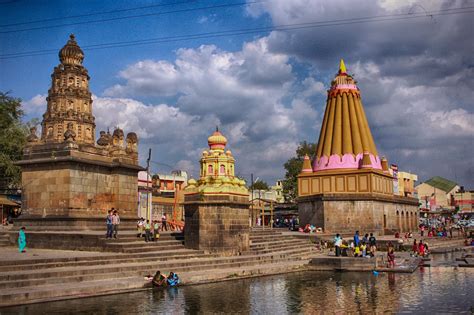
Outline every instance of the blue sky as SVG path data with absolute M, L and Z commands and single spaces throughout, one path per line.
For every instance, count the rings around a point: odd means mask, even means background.
M 436 174 L 474 188 L 473 146 L 474 130 L 472 35 L 472 1 L 407 1 L 384 0 L 350 1 L 286 0 L 248 1 L 242 6 L 238 0 L 218 1 L 17 1 L 0 1 L 0 89 L 23 99 L 28 119 L 43 115 L 52 70 L 58 63 L 57 51 L 65 44 L 70 33 L 74 33 L 85 54 L 84 66 L 89 70 L 91 91 L 94 95 L 93 111 L 96 117 L 97 131 L 114 126 L 137 132 L 140 138 L 140 155 L 143 163 L 149 146 L 153 149 L 153 160 L 196 174 L 201 150 L 206 148 L 206 138 L 218 124 L 229 140 L 228 146 L 237 158 L 237 171 L 246 178 L 252 173 L 270 182 L 284 176 L 283 163 L 292 156 L 299 141 L 317 141 L 328 87 L 341 58 L 345 58 L 348 71 L 356 76 L 378 150 L 402 170 L 416 172 L 423 181 Z M 347 22 L 288 31 L 274 30 L 264 32 L 94 50 L 86 49 L 91 45 L 205 33 L 320 22 L 335 20 Z M 365 23 L 347 24 L 348 19 L 372 16 L 396 16 L 403 19 Z M 56 52 L 44 55 L 5 59 L 8 54 L 51 49 Z M 141 14 L 141 17 L 99 22 L 91 21 L 122 17 Z M 11 26 L 6 25 L 53 18 L 58 20 Z M 154 171 L 168 172 L 169 168 L 155 164 Z M 108 14 L 102 12 L 139 8 L 148 8 Z M 186 10 L 188 11 L 157 15 L 153 13 Z M 200 10 L 196 8 L 218 5 L 222 7 Z M 66 18 L 85 14 L 91 15 L 86 17 Z

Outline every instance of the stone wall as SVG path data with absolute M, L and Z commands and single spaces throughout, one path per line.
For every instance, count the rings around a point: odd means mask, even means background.
M 412 198 L 396 197 L 398 198 L 383 198 L 373 195 L 362 196 L 343 197 L 335 195 L 328 196 L 324 195 L 318 195 L 311 198 L 306 198 L 298 202 L 300 220 L 300 224 L 304 225 L 309 223 L 318 227 L 322 227 L 325 232 L 334 233 L 354 233 L 357 229 L 362 233 L 375 232 L 378 234 L 391 234 L 397 231 L 404 232 L 416 230 L 418 223 L 418 202 Z
M 221 195 L 217 196 L 202 196 L 199 201 L 195 198 L 189 197 L 185 199 L 185 248 L 204 250 L 210 252 L 216 252 L 230 254 L 235 254 L 240 253 L 249 249 L 249 209 L 248 198 L 238 197 L 230 195 Z
M 23 215 L 44 217 L 104 218 L 108 209 L 114 208 L 119 210 L 121 217 L 128 218 L 136 218 L 137 212 L 137 171 L 133 169 L 103 166 L 71 161 L 67 162 L 49 163 L 25 166 L 22 173 L 23 191 L 22 195 L 23 203 Z

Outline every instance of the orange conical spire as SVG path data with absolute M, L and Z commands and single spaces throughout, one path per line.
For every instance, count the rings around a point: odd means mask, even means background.
M 360 97 L 360 92 L 355 80 L 348 74 L 343 60 L 341 58 L 340 63 L 339 71 L 332 83 L 329 91 L 316 154 L 313 167 L 314 171 L 345 168 L 346 169 L 357 169 L 364 165 L 364 168 L 371 167 L 369 168 L 382 169 L 380 161 Z M 366 153 L 365 160 L 363 154 Z

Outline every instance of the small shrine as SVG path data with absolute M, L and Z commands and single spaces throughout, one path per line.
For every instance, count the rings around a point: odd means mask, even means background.
M 123 129 L 117 128 L 111 133 L 102 130 L 96 143 L 95 138 L 96 126 L 93 111 L 92 95 L 89 89 L 89 77 L 87 69 L 83 65 L 84 54 L 72 34 L 69 40 L 59 53 L 60 64 L 55 67 L 51 76 L 52 80 L 47 99 L 47 106 L 41 125 L 41 135 L 38 137 L 36 127 L 31 128 L 24 151 L 23 159 L 17 163 L 22 169 L 22 215 L 18 222 L 33 229 L 66 229 L 71 228 L 86 229 L 103 228 L 103 219 L 109 209 L 116 208 L 124 220 L 137 218 L 137 172 L 142 169 L 138 164 L 138 136 L 132 131 L 125 136 Z
M 227 140 L 216 127 L 216 131 L 208 138 L 209 150 L 203 151 L 200 163 L 200 176 L 199 180 L 190 179 L 185 190 L 185 246 L 188 248 L 204 250 L 211 252 L 217 252 L 235 254 L 249 249 L 249 195 L 244 181 L 235 176 L 235 160 L 230 150 L 226 150 Z

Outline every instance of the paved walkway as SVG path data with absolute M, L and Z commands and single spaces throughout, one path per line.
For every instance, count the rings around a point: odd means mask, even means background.
M 26 253 L 19 253 L 18 248 L 13 246 L 1 248 L 0 262 L 5 261 L 23 261 L 40 259 L 63 258 L 86 257 L 101 257 L 109 255 L 117 255 L 116 253 L 100 252 L 78 251 L 62 250 L 48 249 L 26 248 Z

